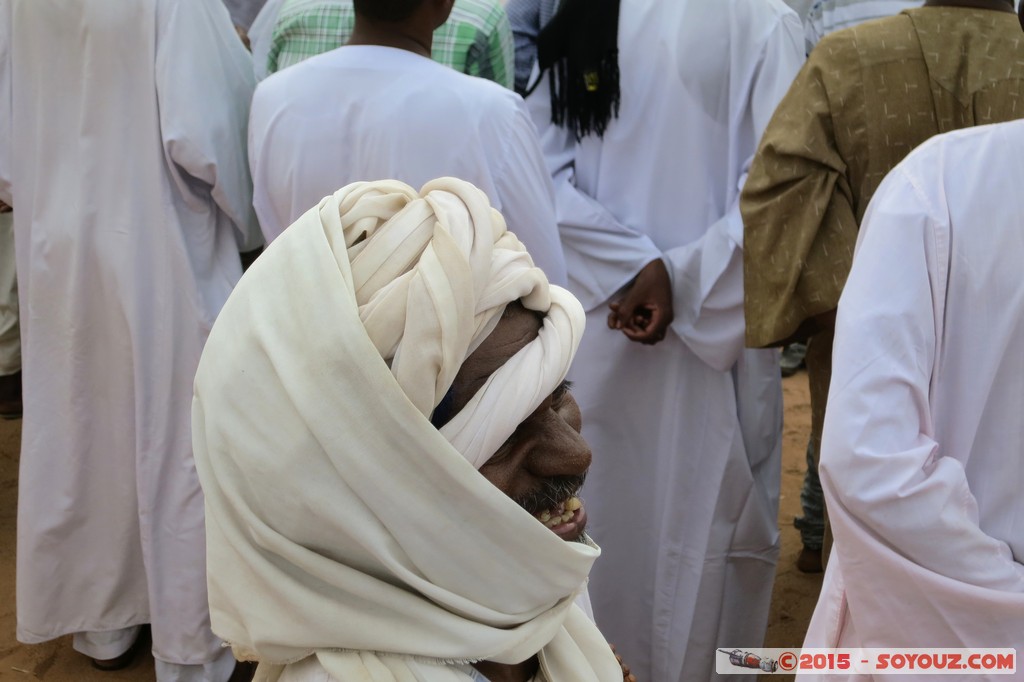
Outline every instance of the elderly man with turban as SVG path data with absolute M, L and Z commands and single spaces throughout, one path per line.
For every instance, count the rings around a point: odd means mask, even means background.
M 447 178 L 428 183 L 419 193 L 397 181 L 350 184 L 303 215 L 273 243 L 235 289 L 213 329 L 197 375 L 193 415 L 196 459 L 207 502 L 209 584 L 213 627 L 241 657 L 260 661 L 256 679 L 265 682 L 525 680 L 560 682 L 619 681 L 624 674 L 601 634 L 575 602 L 600 551 L 585 535 L 586 512 L 576 496 L 592 456 L 580 433 L 580 412 L 563 381 L 583 330 L 584 313 L 572 294 L 550 284 L 483 192 L 465 182 Z

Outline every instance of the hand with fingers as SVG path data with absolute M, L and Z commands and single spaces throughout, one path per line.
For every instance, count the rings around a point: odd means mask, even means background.
M 671 280 L 663 260 L 659 258 L 647 264 L 627 287 L 622 298 L 609 305 L 610 311 L 608 319 L 608 328 L 622 331 L 630 340 L 647 345 L 653 345 L 663 340 L 674 317 L 672 298 Z

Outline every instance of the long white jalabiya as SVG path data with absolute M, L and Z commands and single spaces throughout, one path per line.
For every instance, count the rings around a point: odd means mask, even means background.
M 234 646 L 237 655 L 262 661 L 257 680 L 276 681 L 287 664 L 313 654 L 337 680 L 458 681 L 469 677 L 451 664 L 485 660 L 512 664 L 539 653 L 542 675 L 551 682 L 619 681 L 622 674 L 602 635 L 573 603 L 600 551 L 560 539 L 475 471 L 563 379 L 583 331 L 584 313 L 570 293 L 550 285 L 483 193 L 464 181 L 446 178 L 431 182 L 419 193 L 399 182 L 356 183 L 323 200 L 275 240 L 238 285 L 213 328 L 198 371 L 193 411 L 195 455 L 207 502 L 209 584 L 213 630 Z M 507 303 L 517 300 L 546 315 L 539 335 L 492 376 L 463 411 L 439 433 L 427 418 L 448 390 L 462 362 L 495 327 Z

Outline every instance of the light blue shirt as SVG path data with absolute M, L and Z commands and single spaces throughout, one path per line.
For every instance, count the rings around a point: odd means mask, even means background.
M 923 0 L 816 0 L 811 7 L 804 22 L 808 54 L 823 37 L 832 32 L 852 27 L 866 21 L 896 15 L 904 10 L 923 6 Z

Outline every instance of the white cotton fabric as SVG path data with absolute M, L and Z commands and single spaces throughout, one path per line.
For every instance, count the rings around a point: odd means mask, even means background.
M 164 663 L 203 666 L 222 656 L 221 642 L 209 630 L 205 574 L 202 495 L 192 461 L 190 415 L 193 376 L 210 326 L 241 273 L 239 250 L 259 239 L 245 154 L 246 117 L 254 86 L 246 52 L 219 0 L 1 0 L 0 5 L 0 200 L 13 205 L 22 334 L 24 412 L 19 477 L 17 559 L 18 640 L 31 644 L 78 632 L 110 631 L 150 622 L 154 657 Z
M 447 176 L 460 177 L 482 189 L 552 283 L 564 286 L 566 279 L 565 261 L 559 239 L 552 187 L 534 127 L 521 97 L 493 82 L 463 74 L 409 50 L 373 45 L 350 45 L 307 59 L 262 81 L 254 95 L 250 120 L 249 156 L 254 180 L 254 205 L 268 243 L 324 196 L 354 181 L 396 179 L 418 187 L 435 178 Z
M 590 594 L 598 624 L 640 679 L 661 682 L 719 681 L 713 668 L 716 648 L 760 647 L 765 633 L 778 548 L 777 516 L 781 457 L 782 398 L 776 351 L 744 350 L 742 222 L 738 205 L 740 190 L 760 135 L 804 59 L 799 18 L 778 0 L 622 0 L 619 30 L 622 100 L 620 114 L 601 139 L 591 136 L 578 143 L 551 123 L 547 82 L 528 99 L 555 179 L 557 210 L 571 288 L 588 311 L 588 330 L 570 374 L 583 415 L 583 434 L 596 455 L 584 491 L 593 535 L 605 550 L 592 575 Z M 663 257 L 673 281 L 675 320 L 665 340 L 653 347 L 640 346 L 607 327 L 608 304 L 644 265 Z
M 428 184 L 419 193 L 397 181 L 352 184 L 320 202 L 273 242 L 236 288 L 213 329 L 197 375 L 193 415 L 196 458 L 207 501 L 210 600 L 214 630 L 232 644 L 238 656 L 262 661 L 257 680 L 277 680 L 286 665 L 312 655 L 337 680 L 466 680 L 467 674 L 449 663 L 487 660 L 512 664 L 538 653 L 548 682 L 618 681 L 622 674 L 601 634 L 573 603 L 599 553 L 594 547 L 561 540 L 475 471 L 563 379 L 582 333 L 584 316 L 576 299 L 549 283 L 481 190 L 448 177 Z M 546 316 L 539 336 L 491 376 L 467 407 L 439 433 L 427 420 L 467 356 L 492 331 L 507 303 L 517 300 Z
M 835 540 L 822 590 L 804 647 L 1011 648 L 1024 652 L 1024 394 L 1024 280 L 1021 276 L 1024 248 L 1022 181 L 1024 177 L 1024 121 L 958 131 L 931 139 L 893 170 L 875 194 L 860 231 L 854 263 L 838 307 L 832 379 L 823 435 L 820 472 Z
M 235 25 L 243 29 L 248 30 L 263 6 L 266 0 L 222 0 L 229 11 L 232 20 Z
M 254 74 L 256 81 L 261 81 L 268 76 L 267 65 L 274 30 L 279 12 L 285 0 L 266 0 L 259 12 L 254 19 L 247 33 L 250 43 Z
M 0 376 L 13 374 L 21 370 L 21 348 L 19 314 L 13 223 L 13 213 L 0 213 Z
M 815 0 L 785 0 L 786 4 L 790 6 L 800 17 L 805 17 L 807 14 L 814 1 Z

